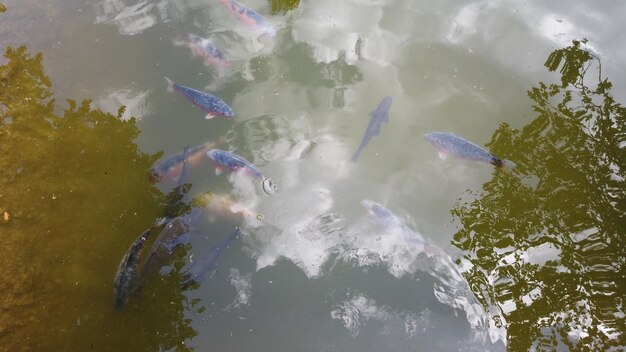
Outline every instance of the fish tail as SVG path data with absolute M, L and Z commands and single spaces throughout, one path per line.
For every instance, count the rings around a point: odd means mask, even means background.
M 506 169 L 511 170 L 515 168 L 517 164 L 512 161 L 506 159 L 502 159 L 501 162 L 501 167 Z
M 166 81 L 168 85 L 167 90 L 169 92 L 173 92 L 174 90 L 174 82 L 170 79 L 169 78 L 164 76 L 164 78 Z
M 515 163 L 509 160 L 505 159 L 493 158 L 491 162 L 492 165 L 496 166 L 496 168 L 500 168 L 510 170 L 514 169 L 517 165 Z
M 361 149 L 357 150 L 354 154 L 351 159 L 351 161 L 356 162 L 357 162 L 358 159 L 361 153 Z

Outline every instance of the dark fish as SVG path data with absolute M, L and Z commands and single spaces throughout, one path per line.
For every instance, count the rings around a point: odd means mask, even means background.
M 200 212 L 199 208 L 193 208 L 192 210 L 171 220 L 164 228 L 154 242 L 152 246 L 147 260 L 142 273 L 143 281 L 145 281 L 154 273 L 159 271 L 163 266 L 168 264 L 175 258 L 177 253 L 181 253 L 189 241 L 189 236 L 195 229 L 193 225 L 197 219 Z
M 219 258 L 223 252 L 229 245 L 233 241 L 241 234 L 240 228 L 236 228 L 234 232 L 225 239 L 210 249 L 208 253 L 198 260 L 193 262 L 192 266 L 190 267 L 187 281 L 183 282 L 183 287 L 187 287 L 201 281 L 205 274 L 217 266 Z
M 207 66 L 213 65 L 222 66 L 229 66 L 229 61 L 225 54 L 208 39 L 200 37 L 190 33 L 186 33 L 178 36 L 179 37 L 175 40 L 175 44 L 180 45 L 185 45 L 191 49 L 194 55 L 196 55 L 202 58 Z
M 180 178 L 183 169 L 184 153 L 179 153 L 162 160 L 150 170 L 150 178 L 152 182 L 159 182 L 166 178 L 173 181 L 177 178 Z M 189 149 L 188 154 L 188 160 L 189 166 L 194 166 L 198 164 L 203 160 L 205 160 L 204 155 L 205 157 L 207 151 L 215 147 L 216 143 L 212 142 L 207 142 L 203 144 Z
M 388 123 L 389 119 L 388 113 L 391 107 L 392 99 L 389 95 L 381 101 L 376 109 L 370 113 L 371 117 L 368 125 L 359 147 L 350 160 L 356 162 L 360 155 L 362 151 L 368 143 L 373 136 L 379 136 L 382 123 Z
M 126 304 L 131 293 L 133 293 L 138 286 L 139 282 L 139 278 L 142 268 L 140 267 L 141 257 L 145 243 L 154 231 L 163 224 L 167 223 L 167 219 L 163 218 L 158 221 L 154 225 L 139 236 L 133 243 L 123 257 L 118 267 L 114 280 L 114 287 L 115 307 L 121 309 Z
M 205 118 L 210 119 L 216 116 L 225 117 L 230 117 L 234 116 L 234 112 L 231 107 L 219 98 L 211 94 L 188 87 L 176 84 L 168 78 L 164 77 L 168 83 L 168 91 L 177 91 L 189 100 L 194 105 L 207 113 Z
M 167 229 L 175 226 L 171 224 L 170 219 L 174 214 L 178 214 L 184 206 L 183 200 L 186 196 L 189 189 L 188 184 L 183 184 L 187 178 L 189 148 L 185 147 L 183 154 L 183 158 L 181 175 L 178 181 L 178 186 L 168 194 L 168 203 L 166 207 L 166 217 L 158 219 L 152 227 L 140 235 L 130 247 L 122 259 L 118 267 L 114 280 L 114 288 L 115 306 L 119 309 L 123 308 L 129 298 L 131 293 L 136 292 L 140 289 L 144 281 L 144 273 L 147 264 L 142 267 L 140 266 L 144 245 L 153 232 L 165 225 Z
M 494 155 L 485 149 L 477 145 L 451 133 L 441 132 L 433 132 L 425 134 L 425 139 L 438 149 L 440 158 L 445 159 L 449 153 L 450 154 L 460 159 L 464 159 L 478 161 L 491 164 L 499 168 L 502 167 L 509 169 L 513 169 L 515 167 L 515 163 L 509 160 L 502 159 Z
M 243 23 L 249 27 L 254 29 L 259 30 L 268 35 L 272 37 L 276 35 L 275 29 L 270 25 L 268 23 L 265 18 L 253 10 L 238 2 L 233 0 L 221 0 L 222 4 L 226 6 L 228 10 L 230 10 L 241 23 Z
M 188 206 L 187 196 L 191 184 L 185 183 L 188 176 L 188 166 L 189 148 L 185 147 L 183 154 L 183 164 L 181 174 L 176 188 L 170 192 L 168 204 L 166 208 L 166 215 L 174 217 L 165 227 L 154 242 L 149 253 L 142 275 L 144 281 L 154 272 L 171 261 L 175 254 L 183 249 L 188 240 L 188 235 L 194 230 L 193 225 L 197 219 L 200 212 L 198 208 Z

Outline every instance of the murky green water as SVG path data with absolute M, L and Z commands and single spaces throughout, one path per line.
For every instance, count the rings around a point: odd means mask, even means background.
M 7 54 L 0 62 L 0 162 L 2 166 L 0 201 L 0 350 L 118 350 L 316 351 L 514 351 L 543 350 L 618 351 L 625 349 L 626 245 L 626 124 L 623 25 L 620 16 L 626 9 L 620 2 L 609 4 L 475 1 L 470 3 L 405 1 L 247 1 L 277 30 L 274 38 L 246 28 L 218 1 L 147 0 L 57 1 L 3 0 L 6 11 L 0 14 L 0 43 Z M 124 254 L 139 235 L 161 217 L 185 211 L 174 204 L 176 180 L 151 184 L 148 171 L 161 159 L 208 141 L 250 160 L 277 183 L 280 191 L 270 197 L 262 191 L 261 182 L 245 175 L 217 174 L 206 157 L 190 158 L 184 203 L 201 209 L 192 234 L 148 276 L 120 310 L 114 307 L 113 279 Z M 452 158 L 442 160 L 422 135 L 434 131 L 452 131 L 517 164 L 513 171 L 495 170 L 491 165 Z M 178 94 L 167 92 L 164 76 L 184 85 L 211 92 L 226 101 L 236 113 L 234 119 L 203 119 L 205 114 Z M 229 57 L 229 66 L 205 65 L 202 59 L 174 41 L 186 32 L 210 39 Z M 238 226 L 244 233 L 223 250 L 218 266 L 193 285 L 182 284 L 205 255 Z M 351 162 L 374 109 L 386 95 L 393 98 L 388 121 L 368 144 L 357 162 Z M 365 198 L 383 204 L 405 225 L 380 226 L 361 204 Z M 142 259 L 148 256 L 156 234 L 147 243 Z

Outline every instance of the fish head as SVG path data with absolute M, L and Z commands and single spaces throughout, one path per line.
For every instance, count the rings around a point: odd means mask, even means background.
M 439 146 L 442 145 L 442 138 L 443 136 L 441 132 L 431 132 L 426 134 L 425 133 L 424 137 L 426 140 L 427 141 L 435 146 Z
M 211 159 L 213 162 L 218 163 L 219 163 L 218 160 L 219 160 L 221 156 L 223 151 L 218 149 L 212 149 L 206 152 L 207 156 L 207 157 Z
M 386 111 L 390 109 L 392 103 L 392 99 L 391 96 L 386 96 L 381 102 L 380 106 Z

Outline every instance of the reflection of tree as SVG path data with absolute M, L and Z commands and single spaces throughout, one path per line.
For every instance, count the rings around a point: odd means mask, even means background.
M 145 295 L 140 302 L 121 312 L 114 309 L 112 282 L 118 263 L 131 242 L 163 212 L 163 198 L 147 178 L 147 171 L 157 157 L 143 154 L 133 142 L 138 133 L 134 120 L 124 121 L 115 116 L 91 109 L 88 100 L 78 104 L 70 100 L 68 109 L 60 110 L 52 98 L 51 83 L 44 73 L 41 54 L 31 57 L 24 47 L 6 49 L 8 63 L 0 68 L 0 238 L 0 339 L 5 350 L 86 350 L 90 349 L 133 350 L 151 350 L 184 348 L 181 342 L 196 335 L 182 315 L 183 301 L 176 272 L 154 285 L 155 295 Z
M 268 0 L 269 3 L 271 7 L 272 14 L 276 14 L 280 12 L 286 12 L 294 9 L 298 7 L 300 2 L 300 0 Z
M 507 325 L 509 349 L 517 351 L 538 350 L 554 350 L 558 345 L 574 350 L 604 350 L 625 346 L 626 250 L 626 110 L 610 96 L 611 83 L 605 78 L 591 88 L 584 80 L 586 71 L 595 66 L 595 58 L 580 48 L 580 42 L 574 42 L 572 46 L 553 52 L 545 63 L 551 72 L 561 67 L 561 84 L 540 84 L 529 92 L 538 117 L 519 132 L 502 125 L 494 134 L 490 147 L 496 155 L 506 155 L 519 165 L 516 173 L 496 172 L 493 179 L 484 185 L 484 195 L 469 204 L 457 205 L 451 212 L 461 220 L 462 228 L 454 237 L 454 244 L 463 250 L 473 266 L 466 276 L 473 290 L 484 303 L 498 306 Z

